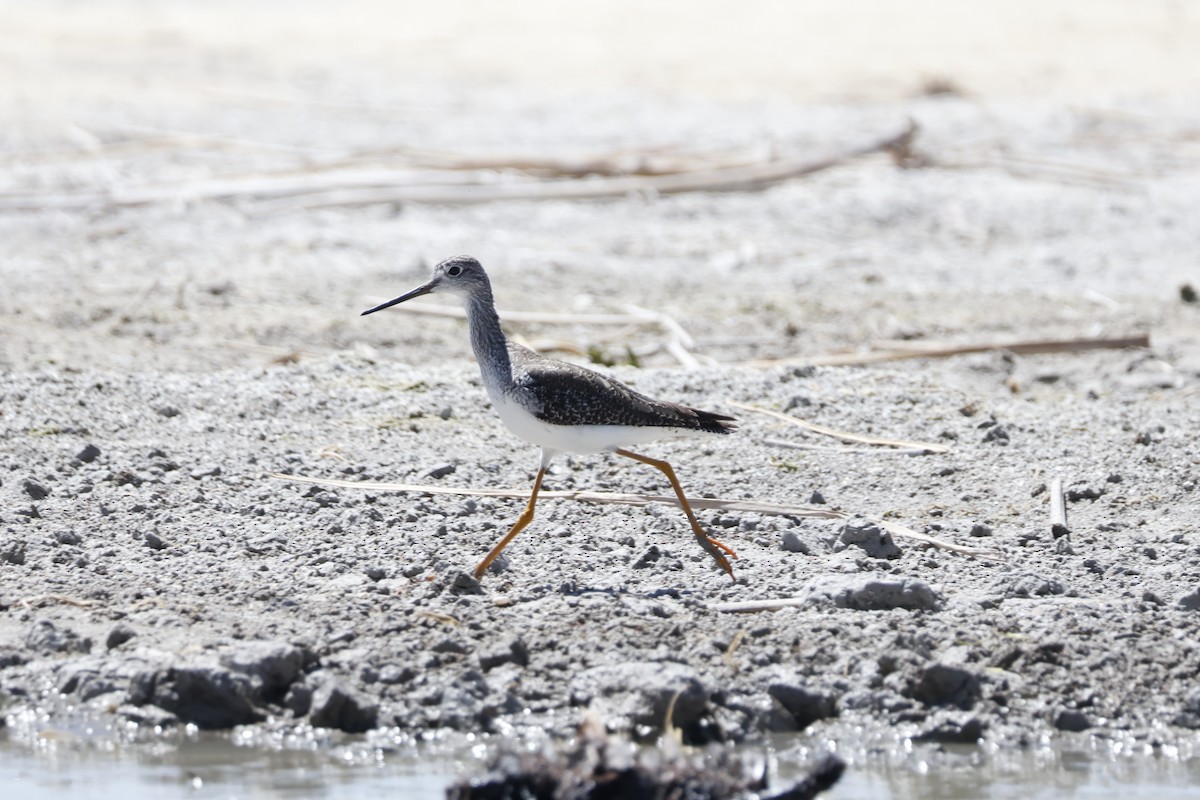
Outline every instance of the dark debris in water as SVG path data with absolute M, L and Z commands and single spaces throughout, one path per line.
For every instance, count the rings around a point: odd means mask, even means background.
M 846 763 L 832 753 L 823 757 L 804 779 L 781 791 L 769 792 L 764 762 L 719 746 L 688 754 L 667 735 L 660 747 L 639 750 L 627 739 L 607 736 L 598 723 L 587 722 L 578 737 L 565 744 L 530 751 L 512 743 L 503 743 L 490 759 L 487 776 L 473 780 L 461 780 L 447 788 L 447 800 L 751 800 L 802 800 L 815 797 L 838 782 Z

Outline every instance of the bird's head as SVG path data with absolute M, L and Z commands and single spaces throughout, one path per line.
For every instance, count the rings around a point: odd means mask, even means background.
M 429 280 L 423 284 L 398 297 L 362 312 L 363 316 L 382 310 L 422 295 L 442 292 L 454 294 L 464 298 L 485 291 L 490 294 L 490 282 L 480 262 L 473 257 L 463 255 L 447 259 L 436 265 Z

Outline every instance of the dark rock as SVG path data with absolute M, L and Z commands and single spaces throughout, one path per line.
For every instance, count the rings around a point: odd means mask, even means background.
M 25 564 L 26 560 L 26 542 L 19 540 L 14 540 L 6 543 L 0 547 L 0 561 L 19 566 Z
M 202 729 L 224 729 L 262 721 L 266 716 L 252 704 L 254 688 L 249 677 L 216 666 L 195 666 L 162 669 L 149 674 L 141 673 L 131 681 L 130 698 L 137 705 L 151 704 L 170 712 L 183 722 L 193 724 Z
M 480 595 L 484 594 L 484 590 L 479 580 L 471 574 L 464 571 L 459 571 L 454 577 L 449 587 L 452 594 L 461 595 Z M 492 568 L 494 569 L 498 562 L 494 562 Z
M 305 661 L 304 653 L 298 648 L 289 644 L 266 642 L 251 642 L 240 645 L 236 650 L 221 659 L 223 665 L 232 670 L 246 674 L 252 679 L 253 696 L 256 701 L 274 704 L 280 704 L 291 686 L 301 675 Z
M 549 800 L 554 797 L 575 800 L 661 800 L 665 798 L 684 798 L 690 800 L 729 800 L 736 798 L 762 797 L 771 800 L 810 800 L 835 785 L 845 770 L 845 763 L 836 756 L 827 755 L 818 760 L 801 781 L 780 789 L 770 789 L 760 762 L 749 760 L 744 752 L 724 747 L 696 759 L 675 746 L 634 749 L 627 739 L 605 735 L 601 722 L 586 722 L 579 734 L 554 747 L 526 748 L 513 739 L 505 739 L 492 753 L 486 777 L 454 783 L 446 789 L 447 800 Z
M 167 546 L 166 542 L 156 533 L 152 531 L 144 533 L 142 538 L 144 545 L 155 550 L 164 550 Z
M 993 529 L 988 525 L 981 523 L 975 523 L 969 531 L 970 536 L 979 538 L 993 536 Z
M 391 685 L 410 682 L 416 676 L 416 671 L 411 667 L 392 664 L 387 664 L 380 668 L 378 679 L 380 683 Z
M 912 610 L 939 610 L 945 601 L 939 594 L 922 581 L 910 579 L 889 579 L 848 576 L 823 579 L 808 588 L 809 601 L 815 604 L 831 604 L 837 607 L 859 610 L 888 610 L 898 608 Z
M 652 566 L 662 557 L 662 552 L 656 545 L 651 545 L 638 559 L 633 565 L 633 569 L 644 569 Z
M 985 733 L 987 726 L 979 717 L 973 715 L 964 717 L 957 714 L 939 713 L 928 718 L 917 735 L 913 737 L 913 741 L 932 742 L 947 744 L 976 744 Z
M 770 682 L 767 688 L 768 693 L 787 714 L 787 718 L 782 720 L 776 715 L 771 729 L 777 731 L 798 731 L 803 730 L 816 721 L 837 716 L 837 699 L 831 694 L 810 689 L 791 680 Z
M 827 502 L 825 496 L 819 491 L 815 490 L 810 494 L 809 503 L 816 505 L 823 505 Z
M 165 418 L 172 418 L 180 415 L 181 411 L 177 407 L 169 405 L 162 405 L 154 408 L 156 413 Z
M 808 397 L 803 395 L 794 395 L 789 400 L 784 409 L 785 413 L 793 410 L 797 408 L 804 408 L 811 407 L 813 404 L 812 400 Z
M 572 698 L 576 704 L 589 704 L 615 725 L 645 726 L 649 731 L 662 731 L 669 708 L 671 713 L 671 723 L 682 730 L 685 742 L 694 741 L 697 726 L 708 709 L 709 692 L 694 668 L 673 662 L 626 662 L 618 664 L 593 667 L 577 674 L 572 683 Z
M 24 641 L 26 647 L 30 650 L 41 653 L 90 653 L 93 643 L 90 638 L 85 638 L 66 628 L 58 628 L 51 620 L 42 619 L 37 621 L 27 630 Z
M 61 544 L 71 546 L 78 546 L 83 541 L 79 534 L 73 531 L 60 531 L 55 534 L 56 541 Z
M 303 682 L 298 682 L 291 685 L 283 700 L 283 705 L 291 711 L 294 717 L 302 717 L 308 714 L 311 708 L 314 694 L 313 690 Z
M 890 534 L 875 523 L 859 519 L 851 519 L 846 522 L 834 550 L 839 551 L 844 550 L 851 546 L 859 546 L 872 558 L 893 559 L 900 557 L 902 551 L 894 542 Z
M 119 692 L 120 688 L 112 676 L 102 674 L 93 666 L 85 666 L 66 671 L 65 677 L 58 690 L 64 694 L 75 694 L 82 703 L 101 696 Z
M 76 459 L 83 463 L 92 463 L 101 453 L 100 449 L 93 444 L 88 444 L 76 455 Z
M 1009 440 L 1008 429 L 1002 425 L 993 425 L 983 437 L 983 441 L 988 442 L 994 442 L 997 444 L 1008 444 Z
M 1057 714 L 1054 720 L 1054 727 L 1058 730 L 1070 732 L 1081 732 L 1086 730 L 1092 726 L 1089 718 L 1083 713 L 1077 710 L 1067 709 L 1063 709 Z
M 110 650 L 118 647 L 136 636 L 136 631 L 128 625 L 124 623 L 119 623 L 111 629 L 106 638 L 106 649 Z
M 469 646 L 459 640 L 451 638 L 446 638 L 429 648 L 436 653 L 443 653 L 459 655 L 465 655 L 471 651 Z
M 309 715 L 309 722 L 316 727 L 333 728 L 349 733 L 361 733 L 376 727 L 379 707 L 365 701 L 337 683 L 330 681 L 321 686 L 313 693 Z
M 1171 725 L 1192 730 L 1200 730 L 1200 714 L 1187 711 L 1181 711 L 1171 721 Z
M 1181 302 L 1188 304 L 1192 304 L 1197 303 L 1200 297 L 1195 287 L 1188 283 L 1183 283 L 1179 290 Z
M 452 463 L 448 463 L 435 467 L 425 474 L 429 477 L 436 479 L 440 479 L 452 474 L 456 471 L 456 465 Z
M 980 696 L 981 687 L 978 675 L 963 666 L 938 662 L 923 668 L 916 684 L 911 693 L 912 697 L 928 705 L 954 705 L 965 710 L 971 707 Z
M 27 478 L 23 482 L 23 488 L 26 494 L 34 500 L 39 501 L 50 495 L 50 490 L 42 484 L 32 479 Z
M 1200 610 L 1200 587 L 1187 594 L 1181 596 L 1177 602 L 1179 609 L 1187 611 L 1195 611 Z
M 529 658 L 528 648 L 522 639 L 518 637 L 504 644 L 484 651 L 479 654 L 480 665 L 483 670 L 488 671 L 506 663 L 511 663 L 521 666 L 527 666 Z
M 469 679 L 473 676 L 468 671 L 465 682 L 461 678 L 439 692 L 436 725 L 454 730 L 469 731 L 478 729 L 485 714 L 484 698 L 486 694 L 486 683 L 481 687 Z
M 29 658 L 24 655 L 14 648 L 6 647 L 0 647 L 0 669 L 4 669 L 15 666 L 19 666 L 28 662 Z M 3 715 L 0 715 L 0 719 L 3 719 Z
M 1064 594 L 1065 588 L 1061 582 L 1055 579 L 1032 573 L 1012 576 L 1001 582 L 1000 589 L 1002 593 L 1009 597 L 1024 598 L 1039 596 L 1055 596 Z
M 145 478 L 135 472 L 128 470 L 123 470 L 109 475 L 108 480 L 119 486 L 131 485 L 135 487 L 139 487 L 145 482 Z

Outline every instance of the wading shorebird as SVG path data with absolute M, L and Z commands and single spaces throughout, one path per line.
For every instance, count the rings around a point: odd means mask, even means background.
M 561 451 L 581 454 L 609 452 L 655 467 L 666 475 L 701 547 L 733 578 L 733 571 L 726 556 L 737 558 L 735 551 L 708 535 L 698 521 L 670 463 L 626 450 L 626 446 L 674 436 L 697 434 L 727 434 L 736 428 L 733 417 L 648 398 L 610 377 L 576 365 L 549 358 L 508 340 L 501 328 L 489 279 L 478 259 L 460 255 L 437 264 L 429 280 L 401 296 L 362 312 L 364 316 L 426 294 L 445 292 L 459 297 L 465 304 L 471 342 L 489 398 L 504 424 L 517 436 L 541 448 L 540 464 L 525 511 L 473 572 L 479 580 L 503 550 L 532 520 L 538 494 L 551 459 Z

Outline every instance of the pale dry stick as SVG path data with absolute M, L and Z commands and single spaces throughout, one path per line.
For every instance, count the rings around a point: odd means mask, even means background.
M 800 607 L 808 605 L 812 602 L 808 597 L 790 597 L 786 598 L 739 601 L 711 604 L 707 606 L 709 610 L 730 613 L 753 613 L 763 611 L 772 611 L 785 608 Z
M 1060 477 L 1056 477 L 1051 480 L 1049 488 L 1050 514 L 1051 529 L 1052 535 L 1056 539 L 1069 533 L 1066 514 L 1063 482 Z
M 516 171 L 537 176 L 577 178 L 588 176 L 663 175 L 711 170 L 715 167 L 727 168 L 766 163 L 764 157 L 741 154 L 664 154 L 660 152 L 640 150 L 570 155 L 507 154 L 477 155 L 421 150 L 413 148 L 404 151 L 413 163 L 430 168 L 459 171 Z
M 633 304 L 624 304 L 622 308 L 635 318 L 642 319 L 656 323 L 679 340 L 685 347 L 690 348 L 695 346 L 695 341 L 679 322 L 665 312 L 649 310 Z
M 26 610 L 31 610 L 34 603 L 40 603 L 44 601 L 56 602 L 83 608 L 88 608 L 95 605 L 95 601 L 75 598 L 60 594 L 52 593 L 48 593 L 20 598 L 17 602 Z
M 839 447 L 804 443 L 772 438 L 762 439 L 762 444 L 788 449 L 854 454 L 868 454 L 877 455 L 881 452 L 894 455 L 928 455 L 931 451 L 924 448 L 916 449 L 912 448 L 906 449 L 891 448 L 883 451 L 878 447 Z
M 668 194 L 703 191 L 757 191 L 781 182 L 845 164 L 868 155 L 899 151 L 911 142 L 918 129 L 911 121 L 902 131 L 834 155 L 816 159 L 780 158 L 765 163 L 667 175 L 602 177 L 594 179 L 491 184 L 475 186 L 395 186 L 377 189 L 343 189 L 257 203 L 246 210 L 253 214 L 269 214 L 309 208 L 384 203 L 468 204 L 512 200 L 580 200 L 622 197 L 632 194 Z
M 962 355 L 998 351 L 1006 351 L 1021 355 L 1069 352 L 1082 352 L 1101 349 L 1150 348 L 1149 334 L 1142 333 L 1121 337 L 1088 337 L 1068 339 L 1030 340 L 964 345 L 946 345 L 908 348 L 901 350 L 869 351 L 864 353 L 847 353 L 810 357 L 792 357 L 780 359 L 762 359 L 744 363 L 745 366 L 783 366 L 800 364 L 818 366 L 848 366 L 917 358 L 944 358 Z
M 832 509 L 785 505 L 760 501 L 697 497 L 688 499 L 693 508 L 748 512 L 790 517 L 844 520 L 859 516 L 874 522 L 897 536 L 914 540 L 955 553 L 1001 562 L 1006 560 L 998 550 L 957 545 L 880 518 L 849 513 Z M 494 489 L 479 489 L 364 481 L 358 482 L 275 473 L 265 473 L 269 477 L 299 483 L 364 490 L 420 493 L 424 494 L 504 498 L 525 500 L 528 496 L 528 490 Z M 678 499 L 673 496 L 607 493 L 579 490 L 542 490 L 538 496 L 543 499 L 567 499 L 596 504 L 618 504 L 641 507 L 656 503 L 675 505 Z
M 1113 187 L 1132 188 L 1137 185 L 1137 176 L 1131 173 L 1120 173 L 1095 167 L 1015 154 L 1007 153 L 996 158 L 997 165 L 1007 169 L 1015 174 L 1022 175 L 1022 168 L 1029 171 L 1028 177 L 1042 177 L 1070 182 L 1078 182 L 1098 185 L 1102 187 Z
M 364 170 L 353 174 L 337 173 L 324 173 L 217 178 L 170 184 L 151 184 L 113 187 L 108 190 L 66 194 L 18 193 L 0 195 L 0 209 L 85 208 L 101 205 L 109 207 L 137 206 L 160 202 L 190 202 L 206 200 L 223 200 L 247 197 L 280 197 L 305 195 L 322 186 L 344 190 L 345 186 L 372 187 L 388 187 L 400 182 L 413 190 L 432 182 L 442 189 L 461 184 L 472 187 L 485 186 L 484 176 L 473 178 L 469 175 L 425 170 Z
M 944 453 L 949 451 L 949 447 L 942 444 L 901 440 L 851 433 L 830 428 L 783 413 L 733 401 L 727 401 L 727 405 L 745 410 L 767 415 L 816 433 L 845 441 L 923 451 L 929 453 Z
M 173 146 L 170 141 L 159 142 L 152 140 L 133 140 L 135 141 L 101 142 L 92 148 L 80 147 L 57 148 L 45 150 L 37 150 L 0 154 L 0 164 L 9 163 L 20 163 L 25 165 L 43 163 L 77 161 L 95 161 L 103 157 L 115 158 L 125 154 L 136 155 L 144 154 L 147 150 L 162 149 L 169 149 Z
M 182 146 L 195 148 L 253 150 L 311 157 L 322 152 L 309 146 L 257 140 L 208 133 L 204 133 L 136 124 L 122 124 L 115 128 L 144 138 L 134 141 L 145 141 L 178 149 Z M 326 155 L 333 154 L 327 150 Z
M 463 204 L 511 200 L 603 199 L 641 193 L 664 194 L 703 191 L 757 191 L 781 182 L 834 167 L 871 154 L 900 151 L 910 143 L 917 130 L 912 122 L 903 131 L 832 156 L 816 159 L 778 158 L 765 162 L 665 174 L 612 176 L 599 178 L 497 183 L 494 172 L 459 174 L 452 171 L 374 170 L 365 175 L 314 172 L 291 176 L 263 176 L 229 180 L 216 179 L 182 184 L 138 186 L 71 194 L 20 193 L 0 196 L 0 208 L 15 209 L 118 207 L 163 202 L 270 197 L 247 207 L 247 212 L 261 215 L 307 208 L 405 202 Z
M 692 155 L 672 153 L 679 145 L 665 145 L 605 152 L 546 155 L 533 153 L 487 154 L 481 155 L 409 145 L 393 145 L 386 147 L 360 150 L 331 159 L 308 164 L 307 168 L 314 171 L 333 170 L 364 163 L 395 162 L 435 169 L 463 171 L 520 171 L 528 174 L 567 177 L 626 174 L 671 173 L 712 167 L 716 158 L 699 153 Z M 719 154 L 721 163 L 726 166 L 760 162 L 765 159 L 736 153 Z
M 262 91 L 254 91 L 210 85 L 200 87 L 199 91 L 235 100 L 252 103 L 257 107 L 263 104 L 270 104 L 294 107 L 298 106 L 315 109 L 327 109 L 337 111 L 364 112 L 374 116 L 398 114 L 409 116 L 418 111 L 427 111 L 451 113 L 462 104 L 456 103 L 438 103 L 426 101 L 402 103 L 395 103 L 385 106 L 372 103 L 343 100 L 337 101 L 325 100 L 301 94 L 299 90 L 293 95 Z
M 622 307 L 632 315 L 643 318 L 647 321 L 659 325 L 669 336 L 664 348 L 686 369 L 691 370 L 698 369 L 701 365 L 699 359 L 690 352 L 690 348 L 694 346 L 694 341 L 678 321 L 664 312 L 651 311 L 632 304 L 626 304 Z
M 739 629 L 735 634 L 733 638 L 723 654 L 723 660 L 730 671 L 736 673 L 739 671 L 737 663 L 734 659 L 735 654 L 745 638 L 746 634 L 745 629 Z

